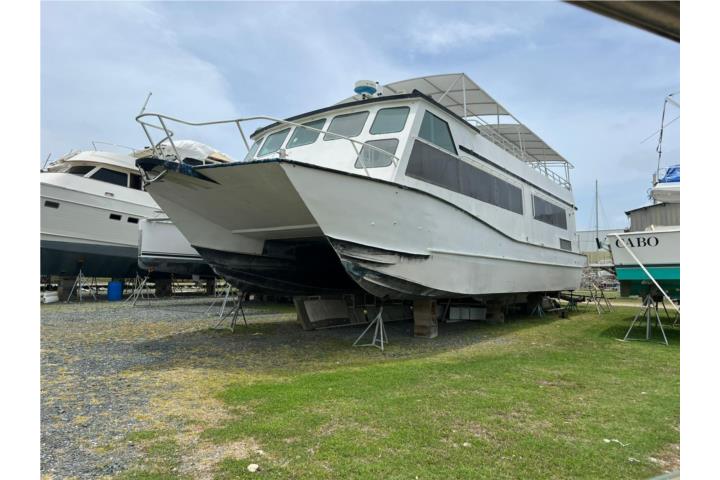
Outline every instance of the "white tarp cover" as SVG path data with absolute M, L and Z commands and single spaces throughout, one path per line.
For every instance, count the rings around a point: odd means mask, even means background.
M 212 147 L 197 141 L 181 139 L 172 140 L 181 159 L 190 158 L 202 161 L 213 160 L 220 162 L 231 162 L 234 160 L 227 155 L 220 152 Z M 170 142 L 166 140 L 159 145 L 165 154 L 173 154 L 175 153 Z

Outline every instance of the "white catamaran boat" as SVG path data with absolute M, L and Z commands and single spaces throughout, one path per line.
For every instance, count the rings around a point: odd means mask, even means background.
M 219 273 L 242 289 L 298 295 L 364 291 L 384 299 L 406 299 L 470 297 L 493 302 L 523 302 L 527 294 L 577 289 L 586 260 L 575 244 L 575 207 L 569 177 L 570 164 L 464 74 L 450 74 L 401 81 L 381 87 L 374 82 L 357 82 L 354 96 L 339 103 L 283 120 L 267 117 L 253 117 L 196 124 L 149 112 L 137 117 L 152 143 L 147 126 L 177 122 L 189 125 L 236 124 L 249 150 L 243 162 L 191 167 L 183 163 L 182 153 L 158 149 L 136 163 L 147 176 L 147 190 L 199 253 Z M 273 123 L 255 131 L 248 142 L 241 124 L 262 119 Z
M 136 157 L 132 155 L 99 151 L 83 151 L 70 153 L 49 165 L 46 171 L 41 171 L 41 276 L 76 276 L 81 269 L 86 276 L 125 278 L 134 276 L 138 270 L 138 227 L 141 220 L 146 218 L 167 217 L 144 188 L 141 173 L 135 165 Z M 198 162 L 209 164 L 228 160 L 222 155 L 203 153 L 210 148 L 190 141 L 177 141 L 188 160 L 205 154 Z

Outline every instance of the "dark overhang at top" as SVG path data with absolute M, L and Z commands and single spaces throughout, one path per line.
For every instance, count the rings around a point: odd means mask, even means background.
M 645 30 L 680 43 L 680 1 L 585 1 L 565 0 L 569 3 L 591 11 Z

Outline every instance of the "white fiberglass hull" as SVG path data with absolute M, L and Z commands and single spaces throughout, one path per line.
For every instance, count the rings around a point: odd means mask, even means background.
M 169 171 L 163 179 L 151 185 L 148 190 L 190 242 L 218 272 L 242 284 L 294 293 L 309 293 L 345 289 L 354 283 L 376 296 L 393 298 L 485 296 L 499 294 L 558 291 L 578 288 L 585 257 L 575 253 L 516 240 L 469 213 L 437 197 L 419 190 L 384 181 L 288 161 L 277 160 L 195 169 L 192 174 Z M 328 266 L 328 262 L 340 263 L 341 270 Z
M 213 272 L 210 267 L 170 220 L 151 220 L 145 219 L 140 221 L 139 229 L 140 233 L 140 240 L 138 254 L 138 263 L 141 268 L 153 273 L 162 273 L 178 275 L 193 275 L 212 276 Z
M 120 277 L 133 276 L 137 270 L 138 226 L 134 221 L 161 213 L 149 194 L 65 173 L 43 172 L 41 176 L 41 275 L 76 275 L 81 268 L 87 276 Z M 120 216 L 114 220 L 111 215 Z
M 610 243 L 613 260 L 616 267 L 623 267 L 627 266 L 636 267 L 637 263 L 628 250 L 629 249 L 644 266 L 672 265 L 676 266 L 680 264 L 680 227 L 674 228 L 664 227 L 660 229 L 621 233 L 617 235 L 623 240 L 625 248 L 618 238 L 613 237 Z

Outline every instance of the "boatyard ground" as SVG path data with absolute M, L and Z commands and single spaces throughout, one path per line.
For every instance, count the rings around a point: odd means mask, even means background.
M 362 327 L 305 332 L 295 323 L 292 305 L 247 304 L 249 326 L 230 331 L 210 329 L 218 318 L 206 315 L 207 301 L 192 298 L 156 301 L 136 307 L 115 303 L 52 304 L 42 306 L 42 470 L 44 478 L 200 479 L 249 477 L 274 478 L 645 478 L 679 468 L 679 330 L 668 329 L 669 347 L 656 343 L 620 342 L 636 308 L 621 308 L 600 316 L 590 309 L 562 318 L 519 317 L 499 326 L 479 323 L 440 324 L 440 337 L 431 340 L 412 337 L 412 323 L 387 323 L 390 344 L 384 354 L 377 349 L 350 347 Z M 249 463 L 260 467 L 254 474 L 247 470 Z

